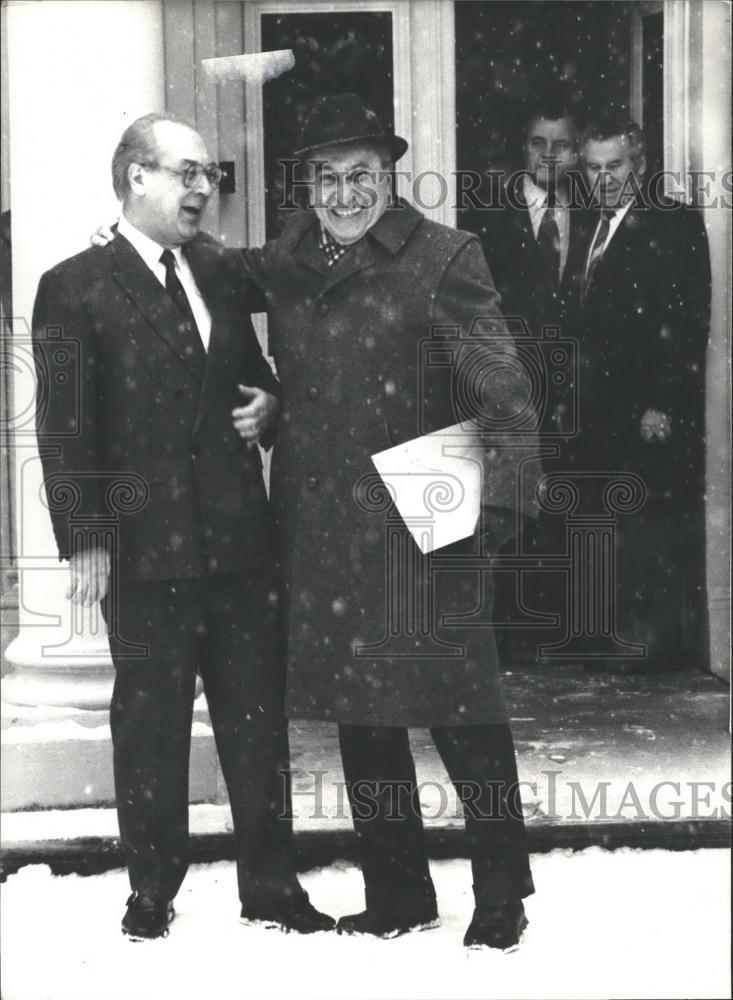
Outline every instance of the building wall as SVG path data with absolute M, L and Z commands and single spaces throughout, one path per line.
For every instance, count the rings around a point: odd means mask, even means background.
M 13 337 L 24 338 L 40 273 L 57 261 L 83 249 L 97 224 L 114 220 L 118 210 L 110 189 L 108 164 L 122 128 L 141 113 L 165 107 L 195 121 L 218 158 L 234 160 L 241 183 L 235 195 L 220 197 L 213 207 L 212 230 L 233 246 L 258 235 L 253 219 L 257 205 L 247 203 L 253 136 L 245 130 L 249 97 L 241 87 L 217 90 L 201 75 L 200 58 L 241 52 L 254 43 L 247 33 L 248 7 L 233 0 L 91 0 L 68 3 L 49 1 L 3 5 L 4 93 L 8 102 L 3 124 L 13 139 L 7 160 L 3 154 L 4 183 L 12 177 L 13 312 L 17 322 Z M 23 691 L 28 713 L 11 716 L 11 725 L 32 725 L 39 704 L 101 713 L 84 724 L 105 727 L 111 675 L 106 639 L 97 618 L 73 623 L 64 596 L 64 569 L 58 565 L 47 514 L 40 503 L 40 469 L 32 435 L 22 435 L 4 418 L 0 423 L 12 461 L 0 483 L 7 494 L 12 470 L 20 574 L 20 634 L 7 651 L 16 673 L 6 693 Z M 709 361 L 708 402 L 708 535 L 712 668 L 721 676 L 727 676 L 730 594 L 727 579 L 730 528 L 728 506 L 730 475 L 729 374 L 731 222 L 729 210 L 706 209 L 714 272 L 713 333 Z M 396 60 L 397 128 L 411 140 L 412 169 L 451 169 L 455 159 L 453 57 L 445 42 L 452 37 L 453 5 L 442 0 L 405 0 L 389 5 L 400 25 Z M 668 70 L 672 82 L 683 70 L 686 87 L 674 91 L 676 105 L 688 127 L 690 163 L 718 173 L 730 168 L 730 10 L 723 0 L 679 5 L 675 0 L 664 8 L 674 17 L 687 16 L 684 44 L 673 50 Z M 58 759 L 65 762 L 60 789 L 56 768 L 45 768 L 44 787 L 16 801 L 43 805 L 45 795 L 58 792 L 66 806 L 85 802 L 84 764 L 89 744 L 62 743 Z M 12 397 L 32 402 L 35 385 L 31 368 L 13 371 Z M 12 536 L 7 521 L 2 533 L 3 602 L 13 606 L 12 579 L 5 571 Z M 67 642 L 67 659 L 49 662 L 42 652 L 53 634 Z M 24 739 L 12 778 L 22 791 L 32 739 Z M 441 72 L 425 54 L 441 52 Z M 215 777 L 202 795 L 218 796 Z M 82 781 L 78 795 L 72 782 Z
M 719 676 L 730 681 L 731 443 L 730 405 L 731 397 L 731 339 L 732 299 L 731 274 L 733 216 L 730 208 L 733 195 L 724 188 L 723 179 L 731 170 L 731 6 L 721 0 L 695 1 L 690 9 L 688 85 L 691 170 L 710 174 L 708 204 L 704 212 L 710 247 L 713 282 L 711 333 L 707 362 L 707 513 L 708 591 L 710 630 L 710 669 Z

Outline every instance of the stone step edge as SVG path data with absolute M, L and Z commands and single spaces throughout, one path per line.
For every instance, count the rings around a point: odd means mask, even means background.
M 559 849 L 576 851 L 594 847 L 610 850 L 628 848 L 684 851 L 708 848 L 731 848 L 731 826 L 727 820 L 710 819 L 697 821 L 603 822 L 535 822 L 526 829 L 530 853 L 544 853 Z M 4 880 L 26 864 L 48 864 L 56 875 L 74 873 L 89 875 L 125 866 L 118 839 L 108 835 L 5 843 L 0 853 L 0 880 Z M 326 866 L 340 860 L 351 862 L 356 861 L 356 846 L 353 830 L 320 830 L 296 832 L 295 843 L 299 871 Z M 192 834 L 190 841 L 190 863 L 206 863 L 235 860 L 233 834 L 222 832 Z M 464 831 L 459 826 L 426 828 L 427 847 L 431 859 L 467 857 Z

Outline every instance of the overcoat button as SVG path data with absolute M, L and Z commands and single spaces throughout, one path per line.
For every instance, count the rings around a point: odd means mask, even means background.
M 329 307 L 326 303 L 322 303 L 318 305 L 318 310 L 321 315 L 326 315 L 329 311 Z
M 314 489 L 317 484 L 317 478 L 314 476 L 309 476 L 307 480 L 307 486 L 312 489 L 313 487 Z
M 311 399 L 315 399 L 318 397 L 319 393 L 317 388 L 315 387 L 310 387 L 308 391 L 308 394 Z

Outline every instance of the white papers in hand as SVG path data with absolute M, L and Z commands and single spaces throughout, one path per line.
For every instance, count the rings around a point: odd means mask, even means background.
M 467 537 L 473 533 L 479 516 L 482 481 L 482 451 L 475 427 L 468 423 L 451 426 L 372 455 L 372 460 L 408 529 L 423 554 L 430 552 Z

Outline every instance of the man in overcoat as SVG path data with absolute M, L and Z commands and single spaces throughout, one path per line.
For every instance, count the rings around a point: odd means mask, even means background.
M 79 604 L 102 600 L 115 672 L 111 719 L 118 817 L 132 891 L 122 923 L 123 932 L 135 939 L 165 936 L 188 861 L 188 764 L 196 673 L 201 674 L 234 822 L 242 916 L 301 931 L 328 929 L 335 921 L 315 910 L 297 881 L 291 850 L 290 788 L 281 783 L 289 762 L 280 659 L 276 652 L 273 528 L 255 442 L 267 433 L 277 409 L 279 386 L 260 350 L 248 316 L 239 256 L 199 236 L 200 221 L 220 174 L 199 135 L 186 124 L 163 115 L 147 115 L 124 132 L 112 160 L 113 183 L 124 208 L 115 239 L 107 246 L 96 246 L 57 265 L 40 279 L 33 320 L 39 383 L 38 432 L 47 497 L 60 558 L 70 560 L 70 597 Z M 231 425 L 231 410 L 241 399 L 240 383 L 246 393 L 250 429 L 244 442 Z
M 527 380 L 499 311 L 499 302 L 477 237 L 430 222 L 403 200 L 391 198 L 391 169 L 408 144 L 385 129 L 361 99 L 349 94 L 319 100 L 306 122 L 298 155 L 309 165 L 313 209 L 295 212 L 278 240 L 244 254 L 246 269 L 268 315 L 270 347 L 284 391 L 271 474 L 271 497 L 280 534 L 287 593 L 287 715 L 336 722 L 365 883 L 366 911 L 340 919 L 339 931 L 388 937 L 433 924 L 438 914 L 428 863 L 407 727 L 428 727 L 464 805 L 476 906 L 465 944 L 501 948 L 515 946 L 526 922 L 521 900 L 533 891 L 518 790 L 514 749 L 500 688 L 492 629 L 449 622 L 450 616 L 469 619 L 482 599 L 490 615 L 492 592 L 478 593 L 487 559 L 515 529 L 519 516 L 535 516 L 533 466 L 536 449 Z M 371 455 L 469 417 L 478 424 L 484 449 L 482 524 L 472 537 L 430 555 L 422 556 L 389 496 L 376 479 Z M 237 427 L 248 433 L 248 416 L 235 413 Z
M 696 663 L 703 649 L 705 599 L 703 526 L 705 357 L 710 321 L 710 264 L 706 232 L 700 212 L 663 196 L 659 178 L 647 178 L 644 134 L 638 124 L 609 116 L 589 122 L 581 138 L 581 154 L 588 182 L 596 202 L 596 218 L 583 261 L 579 375 L 579 435 L 573 451 L 578 469 L 599 474 L 599 491 L 606 473 L 633 473 L 643 481 L 646 499 L 637 511 L 618 518 L 616 616 L 619 637 L 644 647 L 643 659 L 628 662 L 660 669 Z

